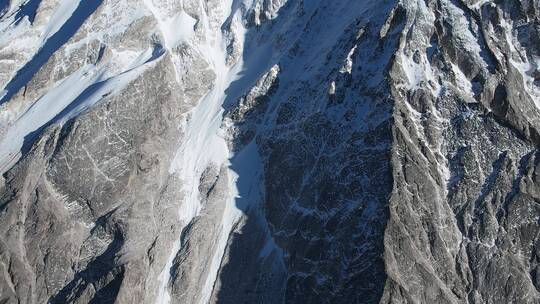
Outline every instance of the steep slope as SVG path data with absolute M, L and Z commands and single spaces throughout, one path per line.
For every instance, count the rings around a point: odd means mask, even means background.
M 338 1 L 300 0 L 105 0 L 101 1 L 21 0 L 0 2 L 0 234 L 0 303 L 536 303 L 540 300 L 538 144 L 540 140 L 539 33 L 540 2 L 536 0 L 342 0 Z
M 408 302 L 435 303 L 535 303 L 539 302 L 538 259 L 539 208 L 538 201 L 538 181 L 536 177 L 539 116 L 537 84 L 529 79 L 538 72 L 538 1 L 477 1 L 473 3 L 458 1 L 434 1 L 406 5 L 406 28 L 396 62 L 390 73 L 395 98 L 393 154 L 392 161 L 394 184 L 385 239 L 385 260 L 388 276 L 383 303 Z M 418 78 L 411 81 L 411 70 Z

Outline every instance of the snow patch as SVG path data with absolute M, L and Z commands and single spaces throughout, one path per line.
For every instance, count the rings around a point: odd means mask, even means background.
M 431 91 L 436 98 L 441 95 L 442 88 L 435 76 L 425 53 L 418 53 L 418 64 L 414 59 L 402 52 L 400 57 L 401 63 L 402 68 L 407 78 L 408 82 L 407 90 L 416 90 L 420 88 L 425 84 Z
M 165 45 L 169 50 L 174 48 L 182 42 L 186 42 L 194 33 L 194 27 L 196 23 L 195 19 L 187 14 L 183 10 L 172 17 L 168 17 L 163 13 L 153 4 L 153 0 L 143 0 L 145 5 L 150 11 L 158 23 L 159 30 L 162 33 Z
M 21 157 L 21 149 L 23 145 L 25 137 L 30 133 L 38 129 L 54 118 L 78 96 L 82 93 L 84 89 L 99 79 L 101 75 L 101 71 L 92 71 L 91 66 L 87 65 L 60 82 L 56 87 L 52 89 L 27 110 L 8 130 L 1 141 L 0 158 L 0 172 L 3 173 L 13 165 Z
M 328 93 L 330 95 L 334 95 L 336 92 L 336 86 L 335 81 L 332 81 L 329 86 Z
M 466 96 L 472 98 L 474 98 L 473 93 L 473 86 L 471 82 L 461 70 L 458 66 L 450 62 L 452 70 L 455 76 L 455 85 L 456 83 L 458 89 Z
M 540 73 L 539 67 L 540 61 L 538 58 L 535 63 L 525 62 L 517 62 L 510 59 L 511 64 L 518 70 L 522 77 L 525 90 L 525 93 L 528 94 L 533 101 L 536 107 L 540 110 L 540 88 L 538 85 L 538 83 L 532 75 L 536 72 L 536 73 Z
M 212 255 L 204 286 L 201 287 L 199 303 L 207 303 L 210 299 L 229 235 L 242 214 L 236 205 L 239 193 L 237 183 L 239 175 L 230 168 L 231 164 L 229 160 L 233 157 L 229 152 L 226 140 L 224 138 L 224 131 L 221 127 L 223 119 L 223 110 L 222 106 L 227 96 L 225 92 L 232 82 L 238 79 L 243 65 L 242 59 L 230 68 L 226 63 L 227 54 L 225 40 L 219 28 L 213 31 L 207 16 L 203 16 L 201 21 L 207 34 L 206 43 L 200 46 L 200 52 L 205 55 L 216 76 L 213 88 L 202 98 L 194 109 L 186 115 L 182 128 L 184 132 L 184 137 L 169 170 L 171 174 L 177 174 L 183 182 L 182 189 L 184 196 L 180 206 L 178 215 L 182 230 L 201 212 L 201 204 L 199 194 L 199 187 L 200 177 L 204 170 L 211 164 L 220 166 L 224 164 L 229 166 L 228 173 L 228 195 L 220 229 L 220 233 L 215 241 L 215 251 Z M 168 304 L 171 300 L 168 289 L 168 284 L 170 280 L 170 270 L 177 252 L 181 249 L 180 236 L 174 244 L 165 267 L 159 277 L 160 284 L 156 304 Z M 238 36 L 243 38 L 245 29 L 238 27 Z M 240 11 L 237 11 L 234 17 L 239 25 Z M 224 3 L 222 9 L 226 11 L 232 5 Z M 193 27 L 191 21 L 187 21 L 185 26 Z M 170 47 L 171 40 L 176 40 L 169 37 L 167 43 Z M 151 8 L 150 0 L 146 0 L 147 5 Z
M 131 68 L 111 78 L 105 78 L 105 69 L 96 67 L 89 64 L 84 66 L 66 78 L 58 82 L 55 87 L 50 90 L 33 104 L 9 126 L 6 132 L 0 140 L 0 174 L 2 174 L 16 163 L 21 156 L 21 150 L 27 136 L 45 126 L 50 122 L 57 120 L 64 122 L 78 115 L 95 104 L 106 95 L 116 94 L 143 72 L 142 65 L 152 57 L 152 49 L 145 53 L 144 59 L 140 57 L 137 68 Z
M 468 53 L 472 54 L 477 58 L 476 62 L 481 62 L 485 65 L 487 65 L 484 60 L 481 54 L 482 50 L 477 38 L 473 34 L 470 29 L 470 24 L 465 14 L 465 12 L 458 7 L 451 1 L 446 0 L 442 2 L 443 7 L 446 12 L 446 16 L 448 20 L 452 25 L 453 32 L 452 34 L 456 39 L 460 47 L 464 48 Z
M 61 0 L 57 8 L 52 16 L 49 20 L 42 34 L 42 44 L 61 28 L 72 15 L 78 6 L 79 2 L 70 0 Z
M 477 0 L 477 2 L 476 3 L 472 5 L 472 8 L 476 10 L 480 10 L 482 6 L 488 3 L 490 3 L 491 4 L 493 0 Z
M 345 73 L 352 74 L 353 60 L 352 58 L 357 48 L 357 45 L 355 45 L 349 52 L 345 61 L 345 65 L 340 68 L 340 73 Z
M 402 68 L 407 77 L 409 85 L 408 89 L 412 90 L 420 88 L 420 83 L 422 80 L 423 71 L 422 67 L 418 64 L 411 58 L 402 52 L 401 57 Z
M 182 11 L 172 18 L 164 20 L 163 23 L 164 27 L 162 29 L 166 41 L 169 46 L 174 47 L 183 42 L 187 41 L 194 33 L 194 27 L 196 23 L 196 20 L 183 11 Z

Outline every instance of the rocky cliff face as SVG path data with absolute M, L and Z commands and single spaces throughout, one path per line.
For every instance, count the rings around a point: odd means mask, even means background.
M 0 0 L 0 201 L 0 303 L 530 303 L 540 302 L 540 164 L 540 2 L 536 0 L 167 0 Z

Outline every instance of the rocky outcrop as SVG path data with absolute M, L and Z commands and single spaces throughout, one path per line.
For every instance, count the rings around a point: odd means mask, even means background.
M 211 1 L 106 0 L 100 1 L 29 0 L 0 3 L 0 173 L 0 303 L 537 303 L 540 299 L 538 258 L 540 182 L 537 176 L 540 117 L 538 1 L 469 0 Z

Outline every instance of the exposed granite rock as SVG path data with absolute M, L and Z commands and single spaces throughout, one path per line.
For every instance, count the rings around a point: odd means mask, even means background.
M 0 3 L 0 149 L 0 304 L 17 303 L 538 303 L 540 299 L 539 236 L 540 194 L 539 164 L 540 124 L 540 3 L 536 0 L 477 0 L 209 1 L 106 0 L 102 1 L 14 0 Z

